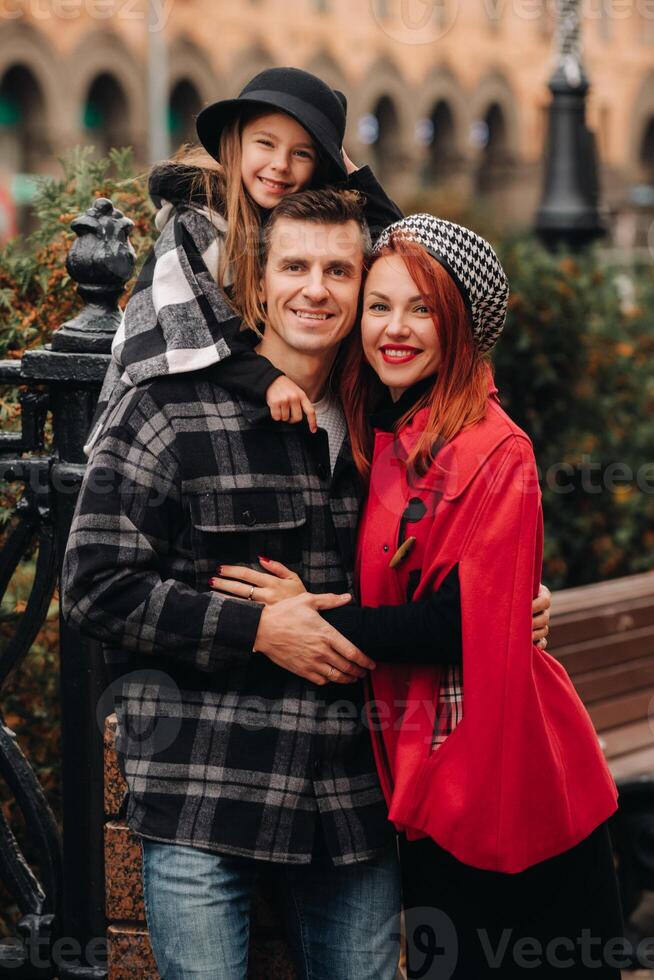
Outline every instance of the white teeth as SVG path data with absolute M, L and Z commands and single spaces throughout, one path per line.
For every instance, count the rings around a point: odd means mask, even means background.
M 386 348 L 383 353 L 387 356 L 397 358 L 403 358 L 412 355 L 417 352 L 411 351 L 390 349 Z
M 311 313 L 298 311 L 294 311 L 296 316 L 300 318 L 319 320 L 326 320 L 328 315 L 329 314 L 323 313 Z

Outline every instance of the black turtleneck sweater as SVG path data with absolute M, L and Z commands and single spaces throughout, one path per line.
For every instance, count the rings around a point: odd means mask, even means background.
M 456 565 L 446 577 L 437 591 L 427 598 L 394 606 L 364 607 L 352 605 L 322 612 L 322 617 L 376 662 L 458 665 L 462 662 L 460 599 L 458 569 Z M 406 391 L 397 402 L 393 403 L 388 392 L 371 419 L 372 426 L 391 432 L 396 423 L 433 383 L 431 378 L 418 383 Z

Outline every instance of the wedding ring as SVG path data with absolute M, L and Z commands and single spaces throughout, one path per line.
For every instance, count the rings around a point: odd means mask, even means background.
M 253 593 L 255 589 L 255 587 L 253 584 L 250 589 L 250 591 L 247 597 L 248 600 L 252 600 L 253 598 Z
M 328 680 L 332 680 L 332 679 L 338 672 L 336 668 L 335 669 L 333 665 L 330 665 L 328 676 L 327 674 Z

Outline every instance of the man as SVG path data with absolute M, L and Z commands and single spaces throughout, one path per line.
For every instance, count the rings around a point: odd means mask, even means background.
M 398 954 L 399 880 L 394 843 L 364 721 L 361 677 L 375 665 L 320 617 L 319 609 L 347 602 L 353 585 L 354 547 L 361 492 L 346 447 L 341 409 L 333 402 L 327 404 L 325 428 L 312 435 L 307 426 L 273 422 L 266 406 L 226 392 L 212 368 L 142 384 L 118 403 L 90 460 L 80 494 L 64 564 L 62 597 L 65 620 L 107 643 L 109 658 L 130 664 L 117 701 L 119 744 L 129 791 L 127 823 L 142 838 L 147 918 L 158 967 L 165 980 L 187 977 L 240 980 L 246 976 L 250 898 L 257 874 L 265 870 L 276 879 L 302 975 L 333 980 L 395 977 Z M 357 197 L 328 190 L 298 194 L 279 205 L 270 219 L 263 291 L 268 317 L 260 349 L 316 402 L 324 395 L 339 346 L 355 322 L 364 256 L 370 244 Z M 255 602 L 224 597 L 206 586 L 218 562 L 260 568 L 258 555 L 281 560 L 300 575 L 310 593 L 264 608 Z M 320 601 L 311 592 L 331 594 Z

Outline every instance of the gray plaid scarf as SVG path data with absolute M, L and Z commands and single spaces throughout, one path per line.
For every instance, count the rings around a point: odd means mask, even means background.
M 112 345 L 112 355 L 83 451 L 88 457 L 123 396 L 137 385 L 161 376 L 198 370 L 219 362 L 230 355 L 229 338 L 237 334 L 241 325 L 218 282 L 218 265 L 227 227 L 224 217 L 203 207 L 178 205 L 161 198 L 161 205 L 155 219 L 160 234 L 137 279 Z M 230 280 L 226 275 L 224 285 L 228 287 Z

